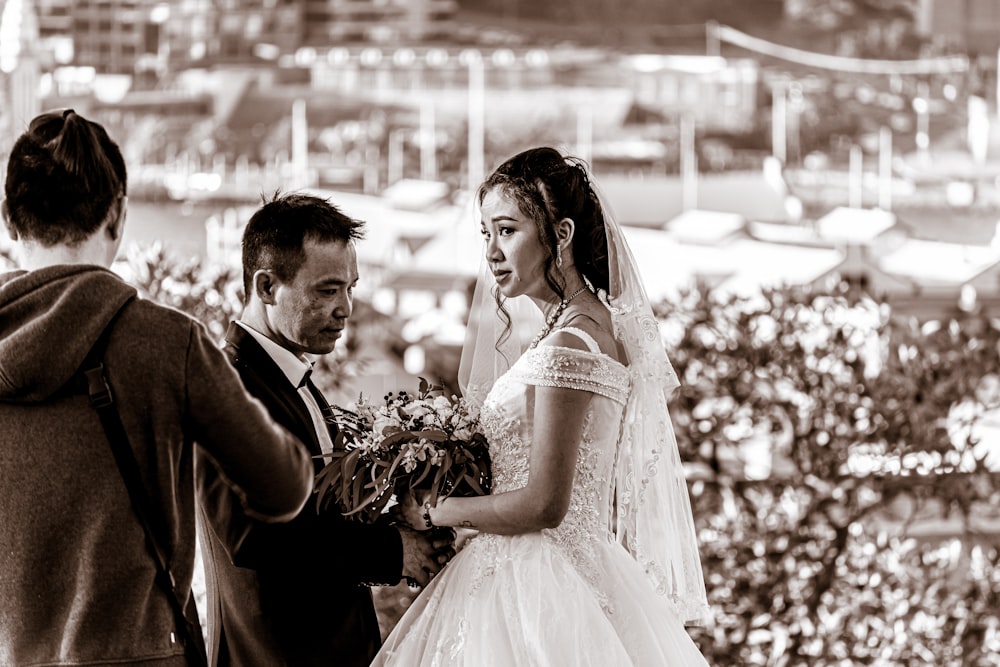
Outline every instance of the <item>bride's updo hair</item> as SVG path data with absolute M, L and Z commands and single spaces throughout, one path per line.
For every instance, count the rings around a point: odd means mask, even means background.
M 544 268 L 544 274 L 549 285 L 561 298 L 565 297 L 565 286 L 556 265 L 558 245 L 554 229 L 557 222 L 565 218 L 571 218 L 575 224 L 572 251 L 576 267 L 593 288 L 608 291 L 610 282 L 609 275 L 608 250 L 604 216 L 599 200 L 591 184 L 584 162 L 577 158 L 563 155 L 553 147 L 538 147 L 519 153 L 502 164 L 484 181 L 478 192 L 478 201 L 481 206 L 487 193 L 496 189 L 513 200 L 525 216 L 534 221 L 541 241 L 548 251 Z
M 68 110 L 47 112 L 33 119 L 28 128 L 15 142 L 9 156 L 5 184 L 6 203 L 11 224 L 20 236 L 36 241 L 46 247 L 58 244 L 77 245 L 94 234 L 110 216 L 118 214 L 122 198 L 126 192 L 127 178 L 124 160 L 119 148 L 102 126 Z
M 599 199 L 591 184 L 584 162 L 577 158 L 563 155 L 552 147 L 537 147 L 517 154 L 498 167 L 481 185 L 476 196 L 481 207 L 487 194 L 495 190 L 514 201 L 523 215 L 535 222 L 541 244 L 547 249 L 543 271 L 547 283 L 560 298 L 566 298 L 565 281 L 557 266 L 558 242 L 554 231 L 556 223 L 565 218 L 571 218 L 575 224 L 572 251 L 576 268 L 593 289 L 608 292 L 610 283 L 607 239 L 604 215 Z M 510 334 L 512 323 L 498 286 L 494 285 L 493 295 L 505 327 L 496 343 L 497 350 Z

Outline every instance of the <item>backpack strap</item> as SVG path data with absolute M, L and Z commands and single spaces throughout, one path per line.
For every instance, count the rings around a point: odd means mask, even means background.
M 128 299 L 112 317 L 88 354 L 80 370 L 85 380 L 91 405 L 99 416 L 130 498 L 132 507 L 144 530 L 146 545 L 155 562 L 157 570 L 157 581 L 166 593 L 173 611 L 178 635 L 190 665 L 201 667 L 207 667 L 207 659 L 200 624 L 196 623 L 197 609 L 192 605 L 182 603 L 177 594 L 175 580 L 170 569 L 163 538 L 167 527 L 163 518 L 155 509 L 143 483 L 139 466 L 118 412 L 103 363 L 104 355 L 110 335 L 118 318 L 135 297 Z M 190 615 L 193 611 L 194 621 Z

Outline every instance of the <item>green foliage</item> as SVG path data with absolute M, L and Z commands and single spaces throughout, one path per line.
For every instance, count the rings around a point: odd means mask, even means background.
M 975 448 L 976 416 L 996 405 L 998 331 L 987 318 L 975 314 L 942 326 L 895 319 L 888 306 L 838 289 L 829 294 L 788 289 L 766 292 L 760 299 L 714 299 L 701 289 L 659 312 L 672 341 L 667 342 L 683 385 L 672 406 L 682 457 L 703 473 L 691 485 L 710 600 L 717 615 L 708 627 L 691 630 L 712 664 L 769 665 L 995 665 L 1000 636 L 996 604 L 1000 585 L 997 534 L 969 534 L 976 519 L 991 516 L 1000 494 L 1000 476 L 988 470 Z M 761 443 L 772 465 L 760 470 Z M 960 414 L 972 415 L 963 429 L 954 427 Z

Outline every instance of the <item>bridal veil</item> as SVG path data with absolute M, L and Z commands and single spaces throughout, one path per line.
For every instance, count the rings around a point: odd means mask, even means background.
M 700 622 L 706 618 L 708 607 L 688 489 L 668 409 L 668 400 L 680 383 L 666 354 L 658 326 L 632 254 L 621 229 L 604 198 L 588 176 L 589 183 L 603 208 L 608 247 L 610 290 L 597 293 L 611 314 L 616 336 L 625 351 L 632 382 L 623 422 L 617 457 L 612 529 L 617 539 L 643 567 L 656 590 L 673 602 L 678 615 L 686 622 Z M 503 306 L 510 319 L 510 327 L 498 311 L 493 292 L 496 284 L 486 262 L 484 253 L 473 297 L 458 376 L 464 397 L 480 405 L 495 382 L 521 355 L 544 324 L 542 314 L 526 296 L 503 300 Z

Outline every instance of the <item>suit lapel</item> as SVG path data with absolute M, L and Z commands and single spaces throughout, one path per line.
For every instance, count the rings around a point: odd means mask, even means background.
M 309 412 L 298 392 L 278 366 L 253 337 L 233 321 L 227 332 L 224 351 L 240 375 L 249 392 L 263 402 L 275 420 L 305 443 L 313 455 L 321 455 L 321 448 Z

